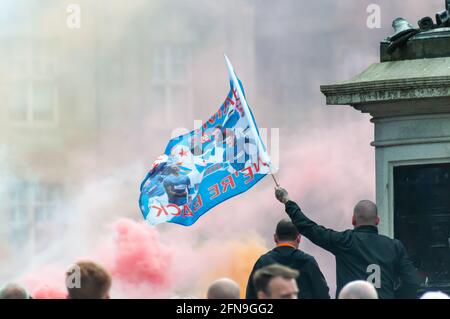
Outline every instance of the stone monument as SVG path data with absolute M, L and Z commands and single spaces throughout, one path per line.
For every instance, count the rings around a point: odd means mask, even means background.
M 395 34 L 380 43 L 380 62 L 370 66 L 360 74 L 349 80 L 335 84 L 321 86 L 321 91 L 326 97 L 327 104 L 336 105 L 349 105 L 364 113 L 370 113 L 374 125 L 375 137 L 372 143 L 376 151 L 376 200 L 381 218 L 380 231 L 381 233 L 401 240 L 422 276 L 423 281 L 422 290 L 441 290 L 450 294 L 450 43 L 449 0 L 446 0 L 446 9 L 436 14 L 436 22 L 427 16 L 419 21 L 419 28 L 415 28 L 404 19 L 398 18 L 393 23 Z

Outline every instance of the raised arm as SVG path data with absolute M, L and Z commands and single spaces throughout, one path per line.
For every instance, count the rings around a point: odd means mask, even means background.
M 285 204 L 285 209 L 290 218 L 301 234 L 317 245 L 334 254 L 349 247 L 349 237 L 346 232 L 338 232 L 324 227 L 317 224 L 304 215 L 299 206 L 294 202 L 290 200 L 287 191 L 281 187 L 277 187 L 275 193 L 276 198 L 282 203 Z

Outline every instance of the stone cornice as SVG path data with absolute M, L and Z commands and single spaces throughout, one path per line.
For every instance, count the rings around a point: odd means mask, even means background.
M 327 104 L 338 105 L 355 105 L 373 103 L 387 103 L 410 99 L 422 99 L 446 97 L 450 97 L 450 58 L 434 58 L 432 59 L 423 59 L 400 61 L 377 63 L 372 65 L 362 73 L 350 80 L 330 85 L 321 85 L 321 92 L 326 96 Z
M 321 91 L 326 97 L 327 104 L 334 105 L 353 105 L 365 103 L 382 102 L 386 102 L 398 100 L 413 99 L 435 98 L 442 97 L 450 97 L 450 77 L 431 77 L 427 78 L 414 78 L 395 80 L 368 81 L 364 82 L 329 85 L 323 85 L 320 87 Z

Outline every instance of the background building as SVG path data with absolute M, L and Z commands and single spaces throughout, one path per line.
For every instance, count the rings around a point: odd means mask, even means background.
M 0 258 L 21 265 L 64 235 L 66 224 L 67 205 L 93 171 L 112 168 L 122 162 L 124 153 L 137 151 L 129 140 L 165 136 L 159 140 L 158 151 L 162 151 L 172 129 L 178 125 L 192 129 L 195 119 L 206 119 L 221 104 L 227 93 L 225 64 L 221 76 L 211 76 L 213 70 L 204 68 L 212 58 L 222 62 L 222 54 L 226 52 L 243 73 L 250 89 L 253 82 L 253 8 L 250 2 L 240 2 L 241 10 L 233 10 L 239 1 L 227 1 L 225 6 L 204 1 L 141 1 L 125 6 L 119 3 L 108 5 L 98 2 L 78 1 L 81 11 L 81 29 L 71 29 L 66 25 L 68 1 L 7 1 L 0 17 L 0 88 L 0 184 Z M 154 143 L 148 151 L 150 159 L 155 156 Z M 208 88 L 218 86 L 219 97 Z

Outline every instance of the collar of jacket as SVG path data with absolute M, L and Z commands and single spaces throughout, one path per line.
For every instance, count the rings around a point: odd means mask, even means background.
M 368 225 L 364 225 L 362 226 L 361 226 L 354 228 L 354 231 L 360 232 L 373 233 L 377 233 L 378 235 L 378 228 L 376 226 Z
M 289 247 L 294 249 L 298 249 L 292 245 L 288 244 L 286 244 L 282 243 L 284 244 L 279 244 L 275 247 Z

